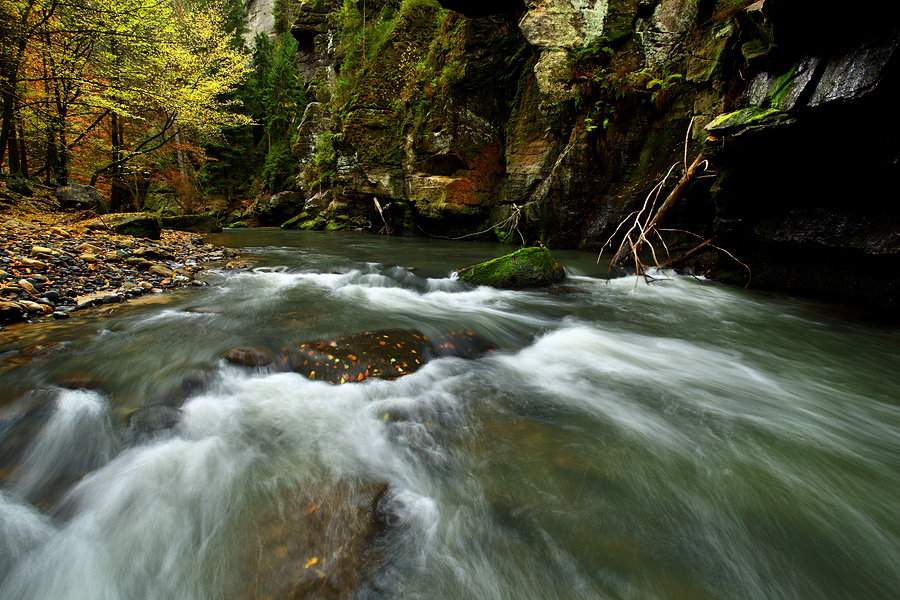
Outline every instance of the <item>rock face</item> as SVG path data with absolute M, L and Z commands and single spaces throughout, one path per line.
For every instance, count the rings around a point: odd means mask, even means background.
M 245 24 L 246 30 L 244 34 L 244 39 L 246 44 L 251 47 L 254 45 L 254 39 L 257 34 L 271 35 L 275 30 L 275 23 L 274 12 L 276 0 L 246 0 L 245 2 L 247 13 L 247 18 Z
M 301 194 L 297 192 L 285 191 L 271 196 L 266 200 L 261 202 L 257 213 L 257 217 L 261 225 L 268 226 L 279 226 L 283 223 L 303 210 L 305 205 L 305 197 Z
M 890 195 L 898 173 L 897 117 L 890 94 L 899 76 L 896 24 L 900 6 L 881 6 L 877 19 L 851 7 L 826 12 L 810 0 L 546 0 L 494 3 L 380 0 L 369 4 L 369 57 L 364 68 L 347 73 L 360 54 L 361 18 L 350 19 L 337 1 L 303 2 L 294 27 L 310 103 L 298 131 L 299 194 L 322 199 L 321 211 L 335 201 L 346 215 L 361 218 L 389 233 L 476 234 L 539 241 L 551 247 L 597 250 L 675 164 L 702 152 L 710 161 L 711 175 L 697 181 L 668 216 L 670 228 L 685 229 L 738 253 L 753 269 L 755 285 L 803 291 L 776 271 L 816 256 L 815 249 L 832 248 L 835 254 L 817 258 L 823 267 L 847 252 L 845 276 L 850 262 L 893 255 L 872 249 L 894 247 L 883 227 L 866 236 L 822 229 L 846 222 L 893 223 L 900 209 L 876 207 L 874 199 Z M 728 279 L 730 257 L 710 251 L 698 257 L 693 267 Z M 818 280 L 815 294 L 831 294 L 861 287 Z M 694 245 L 675 236 L 667 242 L 673 252 Z M 298 222 L 318 229 L 316 211 Z M 386 34 L 372 42 L 376 27 Z M 681 176 L 677 166 L 669 182 Z
M 518 289 L 548 286 L 565 278 L 565 271 L 555 260 L 546 248 L 538 247 L 536 248 L 525 248 L 505 256 L 457 270 L 460 279 L 469 283 L 508 289 Z
M 574 59 L 571 50 L 585 47 L 603 34 L 608 8 L 608 0 L 541 0 L 529 3 L 529 8 L 517 25 L 529 44 L 540 52 L 534 68 L 535 79 L 541 92 L 556 101 L 574 98 L 575 92 L 573 77 Z

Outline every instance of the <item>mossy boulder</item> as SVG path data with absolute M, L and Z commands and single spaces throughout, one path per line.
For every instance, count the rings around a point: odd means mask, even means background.
M 320 215 L 308 218 L 300 222 L 296 226 L 297 229 L 306 230 L 313 230 L 318 231 L 323 229 L 326 227 L 327 223 L 326 219 Z
M 139 214 L 115 215 L 105 219 L 107 225 L 117 234 L 152 239 L 159 239 L 162 228 L 161 220 L 154 215 L 143 213 Z
M 222 227 L 216 218 L 210 215 L 180 215 L 180 216 L 161 217 L 162 225 L 164 228 L 195 233 L 216 233 L 222 231 Z
M 463 281 L 477 285 L 484 285 L 506 289 L 517 289 L 547 286 L 560 281 L 565 277 L 565 271 L 545 247 L 522 248 L 512 253 L 492 260 L 462 268 L 457 271 L 459 278 Z
M 70 180 L 68 184 L 56 189 L 55 194 L 57 199 L 64 209 L 91 210 L 99 214 L 105 214 L 109 212 L 109 208 L 106 201 L 96 188 L 90 186 L 82 185 Z
M 243 221 L 234 221 L 236 222 L 229 223 L 226 227 L 233 228 L 246 228 L 250 226 L 245 222 Z

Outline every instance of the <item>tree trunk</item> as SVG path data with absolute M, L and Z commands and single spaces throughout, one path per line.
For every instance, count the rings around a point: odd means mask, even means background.
M 46 137 L 45 178 L 45 183 L 48 187 L 54 184 L 53 178 L 57 168 L 58 159 L 57 154 L 57 144 L 53 127 L 48 125 L 46 129 Z M 63 207 L 68 209 L 68 206 Z
M 56 139 L 58 144 L 57 155 L 58 159 L 56 176 L 55 178 L 57 185 L 64 186 L 68 184 L 69 172 L 69 156 L 65 130 L 66 118 L 66 113 L 61 113 L 57 122 L 58 129 L 56 135 Z
M 8 138 L 8 171 L 10 175 L 21 175 L 21 169 L 19 157 L 17 134 L 17 128 L 14 119 L 10 124 L 10 132 Z
M 27 178 L 29 177 L 29 171 L 27 158 L 26 145 L 23 131 L 20 124 L 18 130 L 20 168 L 22 177 Z
M 182 142 L 180 132 L 180 127 L 176 125 L 175 137 L 174 139 L 176 146 L 176 157 L 179 167 L 179 172 L 183 178 L 187 178 L 187 172 L 185 164 L 184 152 L 181 147 Z
M 113 110 L 110 114 L 111 124 L 111 144 L 112 148 L 111 157 L 114 166 L 110 169 L 110 213 L 123 212 L 130 199 L 131 194 L 124 181 L 124 164 L 120 162 L 123 157 L 124 135 L 124 119 Z
M 8 56 L 4 56 L 0 62 L 0 83 L 2 83 L 2 121 L 0 124 L 0 166 L 4 161 L 4 157 L 10 137 L 10 130 L 12 125 L 14 101 L 18 74 L 18 64 L 14 57 Z

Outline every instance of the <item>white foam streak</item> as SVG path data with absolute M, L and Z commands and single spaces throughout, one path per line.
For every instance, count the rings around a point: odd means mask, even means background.
M 39 494 L 52 486 L 57 477 L 75 476 L 105 463 L 111 457 L 116 443 L 109 417 L 108 407 L 104 399 L 97 393 L 86 391 L 62 391 L 55 402 L 53 412 L 48 421 L 30 445 L 13 478 L 18 481 L 17 492 L 27 497 Z

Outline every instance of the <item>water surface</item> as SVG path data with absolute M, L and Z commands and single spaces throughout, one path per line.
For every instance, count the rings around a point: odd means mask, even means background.
M 366 597 L 421 599 L 893 599 L 900 588 L 900 437 L 900 338 L 896 329 L 860 322 L 839 308 L 784 297 L 757 294 L 687 277 L 662 278 L 650 285 L 627 278 L 608 280 L 592 254 L 553 252 L 569 273 L 565 293 L 470 288 L 450 277 L 451 269 L 503 254 L 507 246 L 254 229 L 211 236 L 210 241 L 242 248 L 251 270 L 213 273 L 210 287 L 118 308 L 116 317 L 101 315 L 12 329 L 0 344 L 0 598 L 238 598 L 235 568 L 245 556 L 246 526 L 254 507 L 289 488 L 332 479 L 389 484 L 383 504 L 394 517 L 382 540 L 386 557 L 377 588 L 360 592 Z M 500 347 L 476 361 L 444 357 L 401 379 L 340 386 L 230 365 L 220 358 L 231 347 L 253 344 L 276 348 L 360 330 L 415 327 L 430 336 L 461 328 L 475 332 Z M 182 417 L 172 429 L 136 442 L 127 432 L 129 414 L 152 404 L 180 407 Z

